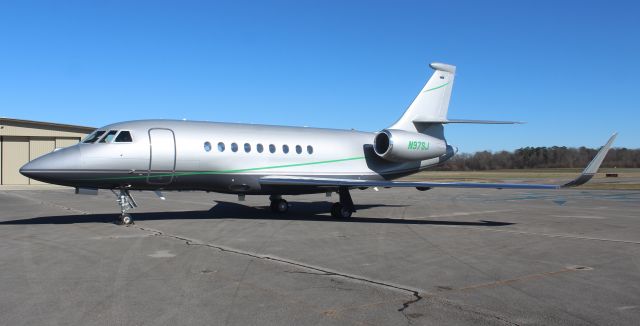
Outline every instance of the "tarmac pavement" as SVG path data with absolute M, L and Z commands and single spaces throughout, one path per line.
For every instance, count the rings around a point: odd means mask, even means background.
M 438 189 L 422 192 L 411 189 L 354 190 L 352 194 L 358 210 L 350 220 L 333 219 L 328 212 L 333 198 L 316 195 L 284 197 L 292 204 L 287 215 L 270 213 L 266 196 L 247 196 L 245 202 L 238 202 L 236 196 L 197 192 L 168 192 L 164 202 L 151 193 L 131 192 L 141 207 L 131 212 L 136 224 L 129 227 L 113 224 L 119 210 L 112 193 L 102 190 L 98 196 L 75 195 L 68 187 L 26 190 L 0 190 L 0 325 L 229 325 L 336 324 L 395 325 L 399 324 L 432 325 L 637 325 L 640 318 L 640 191 L 586 191 L 582 190 L 538 191 Z

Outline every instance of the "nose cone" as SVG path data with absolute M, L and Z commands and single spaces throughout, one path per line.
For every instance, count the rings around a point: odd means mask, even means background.
M 61 184 L 66 184 L 64 182 L 73 171 L 79 169 L 81 160 L 80 150 L 78 146 L 73 146 L 61 149 L 41 156 L 33 160 L 21 167 L 20 173 L 25 176 L 37 180 L 50 183 Z

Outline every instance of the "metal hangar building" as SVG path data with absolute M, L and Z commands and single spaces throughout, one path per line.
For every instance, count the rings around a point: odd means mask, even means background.
M 26 163 L 44 154 L 51 152 L 57 148 L 66 147 L 77 143 L 86 135 L 96 128 L 45 122 L 4 118 L 0 117 L 0 185 L 18 185 L 41 184 L 41 182 L 24 177 L 19 172 L 20 167 Z

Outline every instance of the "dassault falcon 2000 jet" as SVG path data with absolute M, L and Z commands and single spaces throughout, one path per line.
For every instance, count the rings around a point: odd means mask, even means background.
M 134 221 L 127 211 L 138 206 L 130 194 L 130 190 L 152 190 L 162 199 L 162 190 L 196 190 L 237 194 L 241 201 L 245 195 L 270 195 L 272 211 L 283 213 L 290 207 L 282 195 L 290 195 L 337 192 L 340 200 L 331 207 L 331 215 L 338 218 L 349 218 L 355 210 L 349 190 L 371 187 L 414 187 L 421 191 L 439 187 L 467 188 L 558 189 L 582 185 L 591 179 L 598 169 L 615 138 L 615 133 L 578 178 L 564 184 L 470 183 L 466 182 L 405 182 L 392 180 L 444 163 L 456 153 L 457 149 L 447 143 L 444 136 L 444 125 L 454 123 L 506 124 L 515 122 L 447 119 L 447 114 L 456 68 L 452 65 L 433 63 L 429 66 L 435 71 L 424 87 L 397 122 L 387 128 L 375 133 L 362 131 L 174 120 L 144 120 L 115 123 L 98 129 L 76 145 L 58 150 L 40 157 L 23 166 L 20 172 L 27 177 L 50 183 L 74 187 L 79 194 L 96 194 L 99 189 L 110 189 L 116 196 L 121 209 L 120 222 L 127 225 Z

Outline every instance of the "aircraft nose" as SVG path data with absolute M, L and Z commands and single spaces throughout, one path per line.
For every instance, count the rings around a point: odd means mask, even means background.
M 58 183 L 63 180 L 65 174 L 68 174 L 74 170 L 79 168 L 81 159 L 80 150 L 77 146 L 66 147 L 44 155 L 39 157 L 29 162 L 20 168 L 20 173 L 26 177 L 45 182 L 52 183 Z

